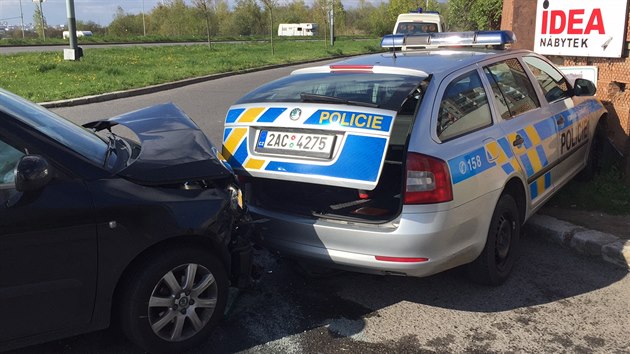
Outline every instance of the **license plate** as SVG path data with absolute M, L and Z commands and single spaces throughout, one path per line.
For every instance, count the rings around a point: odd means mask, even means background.
M 328 134 L 306 133 L 261 130 L 258 139 L 256 146 L 256 151 L 263 153 L 272 153 L 276 154 L 324 158 L 331 158 L 336 136 Z

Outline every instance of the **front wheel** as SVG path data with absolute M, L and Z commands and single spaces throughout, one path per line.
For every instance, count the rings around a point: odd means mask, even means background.
M 208 334 L 223 314 L 226 305 L 228 282 L 224 268 L 211 253 L 197 249 L 180 249 L 163 252 L 156 252 L 135 267 L 132 274 L 127 280 L 120 297 L 118 298 L 121 327 L 130 340 L 145 350 L 152 353 L 171 353 L 180 352 L 197 345 L 206 339 Z
M 517 205 L 513 197 L 509 193 L 501 196 L 495 208 L 490 225 L 484 249 L 477 259 L 468 265 L 468 275 L 474 281 L 482 284 L 491 285 L 500 285 L 507 279 L 511 271 L 518 256 L 521 227 Z

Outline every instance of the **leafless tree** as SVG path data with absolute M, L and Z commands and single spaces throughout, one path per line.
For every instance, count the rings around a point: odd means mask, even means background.
M 268 10 L 270 15 L 270 39 L 272 55 L 276 54 L 275 53 L 274 44 L 273 42 L 274 24 L 273 9 L 275 8 L 277 4 L 277 0 L 260 0 Z
M 206 24 L 206 30 L 208 45 L 211 43 L 210 38 L 210 18 L 212 14 L 213 7 L 212 0 L 193 0 L 194 7 L 197 7 L 204 17 Z

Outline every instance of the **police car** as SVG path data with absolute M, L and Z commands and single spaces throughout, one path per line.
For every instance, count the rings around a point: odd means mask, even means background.
M 260 242 L 281 254 L 337 268 L 382 274 L 426 276 L 465 264 L 474 281 L 496 285 L 505 282 L 518 256 L 522 224 L 579 171 L 586 175 L 593 172 L 607 110 L 594 98 L 595 88 L 591 82 L 579 78 L 572 84 L 545 58 L 530 51 L 503 49 L 515 39 L 510 31 L 454 33 L 435 33 L 418 36 L 390 35 L 383 38 L 382 47 L 404 49 L 347 59 L 334 64 L 296 70 L 290 75 L 257 88 L 237 101 L 227 112 L 222 153 L 244 182 L 245 196 L 255 217 L 264 220 Z

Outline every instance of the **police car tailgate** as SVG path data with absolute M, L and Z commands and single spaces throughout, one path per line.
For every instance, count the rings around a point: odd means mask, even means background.
M 227 113 L 223 143 L 223 155 L 238 174 L 275 179 L 370 190 L 375 188 L 381 173 L 396 112 L 377 108 L 342 104 L 296 103 L 255 104 L 234 105 Z

